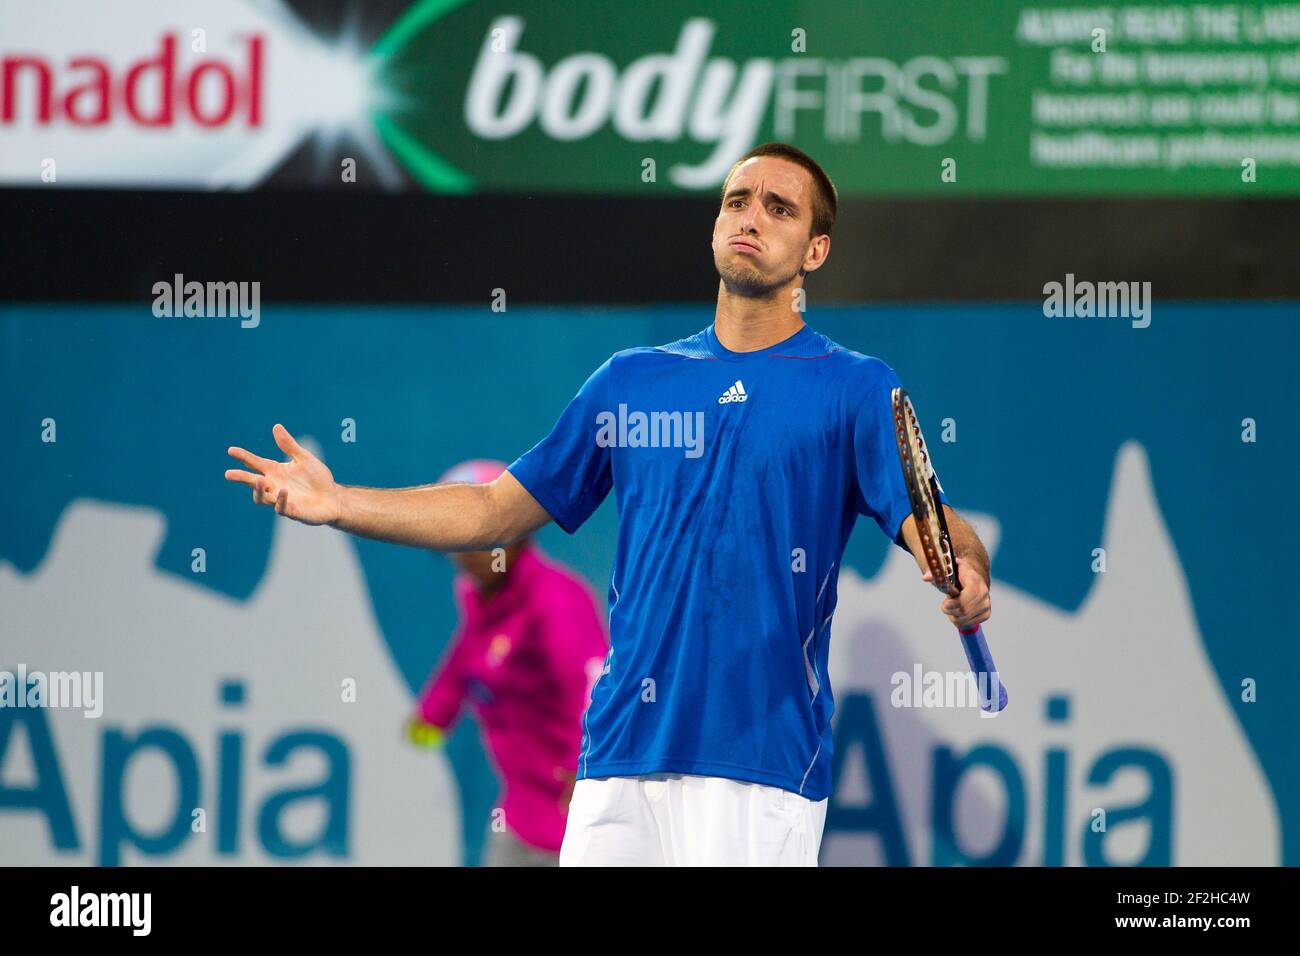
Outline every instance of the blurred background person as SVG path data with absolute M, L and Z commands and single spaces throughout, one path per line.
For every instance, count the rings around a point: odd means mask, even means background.
M 488 826 L 484 860 L 487 866 L 557 866 L 581 739 L 581 722 L 609 646 L 605 627 L 590 587 L 575 571 L 546 557 L 536 543 L 527 538 L 505 549 L 449 554 L 459 571 L 453 586 L 460 622 L 451 645 L 421 694 L 417 710 L 407 723 L 407 737 L 419 747 L 439 747 L 469 700 L 474 710 L 502 787 Z M 453 467 L 439 481 L 488 483 L 507 468 L 502 461 L 472 460 Z

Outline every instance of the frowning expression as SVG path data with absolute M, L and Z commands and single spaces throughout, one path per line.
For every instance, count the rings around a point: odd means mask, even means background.
M 730 293 L 751 297 L 763 297 L 786 285 L 803 269 L 818 267 L 826 254 L 817 251 L 812 232 L 813 197 L 816 187 L 812 175 L 800 165 L 779 157 L 763 156 L 748 160 L 735 169 L 727 183 L 713 232 L 712 245 L 716 269 Z

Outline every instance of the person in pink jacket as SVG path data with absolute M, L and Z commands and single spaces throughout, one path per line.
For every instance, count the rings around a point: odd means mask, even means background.
M 453 586 L 461 621 L 447 653 L 421 694 L 417 710 L 408 723 L 408 737 L 420 746 L 439 746 L 469 699 L 502 782 L 502 796 L 488 824 L 487 865 L 557 865 L 582 736 L 581 721 L 609 648 L 601 612 L 586 582 L 574 571 L 546 557 L 533 541 L 525 540 L 494 552 L 462 552 L 449 555 L 460 569 Z M 452 468 L 440 481 L 486 483 L 502 474 L 505 463 L 475 459 Z

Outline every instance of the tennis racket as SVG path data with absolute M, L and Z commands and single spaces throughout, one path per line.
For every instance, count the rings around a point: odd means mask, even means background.
M 933 584 L 941 591 L 954 597 L 960 593 L 961 587 L 946 521 L 939 498 L 940 487 L 911 401 L 903 387 L 892 390 L 892 411 L 899 455 L 910 503 Z M 1008 695 L 999 678 L 981 627 L 977 626 L 968 630 L 958 629 L 970 667 L 976 678 L 983 711 L 998 713 L 1007 706 Z M 991 697 L 995 687 L 997 695 L 996 703 Z

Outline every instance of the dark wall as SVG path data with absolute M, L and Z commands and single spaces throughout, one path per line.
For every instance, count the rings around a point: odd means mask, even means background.
M 151 298 L 151 285 L 180 271 L 189 279 L 261 281 L 265 300 L 352 302 L 482 302 L 503 287 L 513 301 L 553 303 L 695 302 L 712 300 L 715 280 L 708 244 L 716 200 L 562 196 L 450 198 L 418 193 L 260 191 L 253 194 L 0 189 L 0 301 L 124 301 Z M 921 200 L 847 200 L 841 207 L 830 262 L 808 285 L 812 301 L 971 301 L 1039 298 L 1043 283 L 1071 272 L 1085 279 L 1151 281 L 1161 299 L 1300 299 L 1300 201 L 1034 200 Z

